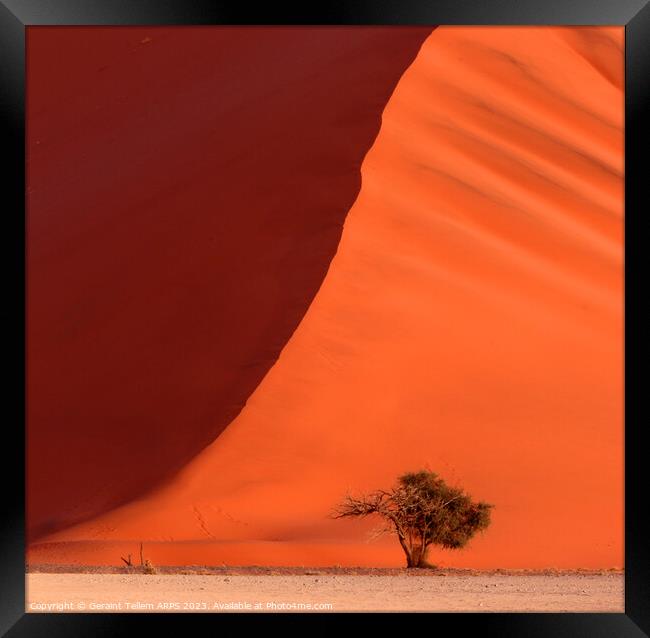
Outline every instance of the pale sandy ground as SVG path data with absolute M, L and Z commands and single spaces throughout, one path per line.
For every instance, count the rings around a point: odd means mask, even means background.
M 624 577 L 621 573 L 540 575 L 502 575 L 498 574 L 429 576 L 409 575 L 338 575 L 327 574 L 299 575 L 202 575 L 168 574 L 163 575 L 30 573 L 27 577 L 27 611 L 95 612 L 100 611 L 135 612 L 163 612 L 162 603 L 178 605 L 169 611 L 198 612 L 241 611 L 464 611 L 507 612 L 511 611 L 574 612 L 622 612 L 624 608 Z

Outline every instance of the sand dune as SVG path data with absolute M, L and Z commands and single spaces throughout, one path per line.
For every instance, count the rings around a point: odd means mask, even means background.
M 163 562 L 250 564 L 401 564 L 401 551 L 393 541 L 365 542 L 372 524 L 328 520 L 327 513 L 346 491 L 388 486 L 401 471 L 427 466 L 495 506 L 492 527 L 463 553 L 433 552 L 433 563 L 478 567 L 620 567 L 623 563 L 622 281 L 623 172 L 622 28 L 476 28 L 442 27 L 432 32 L 399 82 L 384 111 L 379 135 L 362 163 L 362 188 L 346 219 L 341 241 L 324 281 L 298 328 L 240 413 L 219 437 L 162 489 L 93 520 L 47 538 L 58 545 L 32 547 L 32 561 L 43 562 L 67 550 L 68 560 L 107 561 L 121 542 L 159 541 L 151 550 Z
M 57 29 L 30 30 L 28 65 L 28 323 L 27 327 L 28 463 L 28 529 L 32 538 L 96 515 L 137 496 L 170 477 L 216 437 L 238 413 L 276 359 L 316 294 L 339 241 L 344 219 L 360 188 L 360 163 L 377 134 L 383 106 L 431 28 L 275 28 L 201 28 Z

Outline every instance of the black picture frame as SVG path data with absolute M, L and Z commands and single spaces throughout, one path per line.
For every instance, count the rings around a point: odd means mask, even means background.
M 450 632 L 467 631 L 493 636 L 550 636 L 639 637 L 650 634 L 650 570 L 648 544 L 650 533 L 642 515 L 644 482 L 642 432 L 645 425 L 637 416 L 630 417 L 629 402 L 636 394 L 637 377 L 629 374 L 640 349 L 626 347 L 631 331 L 640 320 L 636 299 L 629 294 L 630 274 L 638 271 L 638 245 L 644 212 L 644 166 L 640 153 L 650 147 L 645 109 L 650 93 L 650 0 L 362 0 L 343 3 L 309 2 L 300 7 L 276 2 L 252 6 L 247 3 L 173 0 L 0 0 L 0 152 L 4 157 L 2 177 L 1 253 L 4 293 L 2 298 L 5 425 L 4 429 L 2 521 L 0 529 L 0 636 L 120 636 L 145 630 L 162 619 L 168 629 L 179 622 L 187 633 L 198 622 L 217 623 L 211 628 L 233 627 L 233 623 L 259 626 L 260 622 L 275 624 L 281 619 L 300 629 L 314 614 L 194 614 L 25 614 L 25 505 L 24 500 L 25 338 L 25 32 L 31 25 L 342 25 L 625 25 L 625 169 L 625 340 L 626 385 L 625 480 L 625 612 L 619 614 L 561 613 L 432 614 L 427 620 L 429 631 L 439 631 L 448 623 Z M 350 631 L 364 631 L 373 620 L 368 614 L 317 614 L 324 630 L 342 620 Z M 405 630 L 403 614 L 382 614 L 380 620 L 387 630 Z

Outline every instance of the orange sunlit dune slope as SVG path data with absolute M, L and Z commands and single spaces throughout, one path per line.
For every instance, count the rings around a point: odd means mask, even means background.
M 397 86 L 384 111 L 380 133 L 362 164 L 362 191 L 347 216 L 340 245 L 317 296 L 278 359 L 229 428 L 166 485 L 144 498 L 62 532 L 31 548 L 32 562 L 119 562 L 119 552 L 144 540 L 154 563 L 401 565 L 401 549 L 391 538 L 367 542 L 373 521 L 338 521 L 326 516 L 346 492 L 388 487 L 401 472 L 426 466 L 495 506 L 492 526 L 460 553 L 432 550 L 431 559 L 436 564 L 479 567 L 621 567 L 623 563 L 622 269 L 623 247 L 623 28 L 440 27 L 431 34 Z

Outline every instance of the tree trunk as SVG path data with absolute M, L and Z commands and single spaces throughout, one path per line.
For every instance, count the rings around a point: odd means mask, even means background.
M 425 568 L 429 566 L 426 560 L 426 556 L 428 547 L 427 546 L 415 545 L 407 555 L 407 568 Z
M 404 535 L 399 531 L 401 530 L 396 529 L 399 542 L 405 554 L 407 562 L 407 567 L 412 567 L 412 559 L 411 550 L 405 539 Z M 397 524 L 396 527 L 397 528 Z
M 422 547 L 419 545 L 415 545 L 412 550 L 412 554 L 411 559 L 412 559 L 412 563 L 411 567 L 415 568 L 419 567 L 422 559 Z

